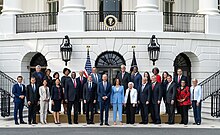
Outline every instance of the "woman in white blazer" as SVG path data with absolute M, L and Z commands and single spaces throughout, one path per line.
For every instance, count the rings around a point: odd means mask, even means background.
M 47 80 L 44 80 L 43 82 L 43 86 L 39 87 L 40 103 L 40 120 L 41 124 L 47 124 L 46 117 L 47 119 L 47 111 L 49 106 L 49 102 L 50 96 L 49 87 L 47 87 Z
M 134 88 L 132 87 L 134 87 L 134 83 L 133 82 L 129 82 L 128 85 L 128 90 L 127 88 L 125 96 L 124 101 L 125 99 L 124 103 L 126 107 L 126 123 L 129 124 L 134 124 L 135 122 L 135 113 L 136 109 L 137 101 L 138 94 L 136 89 Z

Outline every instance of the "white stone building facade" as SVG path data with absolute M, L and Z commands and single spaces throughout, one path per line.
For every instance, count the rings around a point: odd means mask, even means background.
M 0 9 L 2 6 L 2 13 L 0 17 L 0 70 L 14 78 L 18 75 L 23 75 L 25 78 L 25 83 L 29 83 L 30 73 L 35 63 L 45 61 L 40 58 L 45 58 L 46 62 L 43 66 L 51 69 L 53 72 L 58 71 L 62 74 L 62 70 L 65 66 L 61 58 L 60 45 L 65 35 L 70 36 L 70 41 L 73 46 L 73 51 L 71 61 L 67 64 L 70 69 L 77 71 L 84 69 L 87 55 L 87 46 L 90 46 L 90 54 L 92 66 L 96 66 L 97 58 L 104 52 L 114 52 L 125 60 L 127 66 L 127 70 L 129 70 L 133 55 L 133 51 L 132 46 L 135 46 L 135 50 L 137 62 L 140 72 L 149 71 L 150 73 L 153 67 L 152 63 L 149 59 L 147 48 L 152 35 L 156 35 L 161 46 L 159 60 L 155 63 L 161 72 L 166 71 L 173 74 L 175 70 L 175 65 L 181 64 L 184 73 L 192 78 L 198 78 L 200 82 L 220 69 L 220 17 L 218 7 L 218 0 L 134 0 L 40 0 L 0 0 Z M 109 8 L 105 2 L 114 2 L 119 4 L 114 7 L 119 7 L 115 12 L 134 11 L 134 19 L 128 20 L 134 23 L 133 30 L 118 30 L 116 31 L 92 30 L 87 27 L 88 23 L 94 21 L 86 18 L 85 12 L 98 11 Z M 30 19 L 33 13 L 42 13 L 44 12 L 59 12 L 53 24 L 56 29 L 49 31 L 43 31 L 27 32 L 29 31 L 17 32 L 28 27 L 30 27 L 26 24 L 20 26 L 18 20 L 18 15 L 27 14 L 23 19 Z M 100 71 L 108 72 L 112 78 L 120 67 L 108 66 L 99 67 Z M 27 20 L 31 27 L 39 27 L 40 20 Z M 176 13 L 177 17 L 166 17 L 165 13 Z M 123 25 L 123 13 L 122 20 L 117 23 Z M 103 2 L 102 9 L 99 5 Z

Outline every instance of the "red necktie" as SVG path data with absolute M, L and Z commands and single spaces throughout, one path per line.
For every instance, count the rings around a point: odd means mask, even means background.
M 83 84 L 83 78 L 81 76 L 81 84 Z
M 76 87 L 77 83 L 76 85 L 76 80 L 74 78 L 74 85 L 75 89 Z
M 154 90 L 155 84 L 152 84 L 152 90 Z
M 180 83 L 180 76 L 178 76 L 178 83 Z

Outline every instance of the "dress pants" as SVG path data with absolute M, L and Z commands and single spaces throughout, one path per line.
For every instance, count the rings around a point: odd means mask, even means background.
M 36 115 L 38 104 L 36 101 L 35 103 L 31 103 L 30 107 L 29 105 L 28 108 L 28 122 L 31 123 L 31 122 L 36 123 Z
M 177 114 L 181 114 L 180 108 L 179 104 L 175 104 L 176 110 L 177 110 Z M 178 103 L 177 99 L 176 98 L 175 103 Z
M 20 122 L 23 122 L 23 114 L 24 102 L 15 102 L 14 111 L 14 117 L 15 123 L 19 123 L 18 122 L 17 114 L 19 110 L 19 116 Z
M 161 124 L 160 113 L 160 104 L 151 104 L 151 116 L 153 123 L 157 124 Z
M 47 116 L 47 111 L 49 106 L 49 102 L 45 101 L 40 101 L 40 122 L 42 123 L 46 122 Z
M 78 123 L 78 103 L 80 103 L 76 100 L 74 101 L 68 101 L 67 105 L 67 109 L 68 121 L 69 124 L 72 124 L 72 120 L 71 115 L 72 108 L 74 105 L 74 123 Z
M 188 125 L 188 114 L 189 106 L 187 105 L 183 105 L 185 106 L 180 106 L 181 116 L 181 123 L 186 125 L 187 123 Z
M 117 110 L 119 114 L 119 121 L 122 122 L 122 105 L 123 107 L 122 103 L 113 103 L 113 121 L 116 122 L 117 116 Z
M 168 123 L 170 124 L 174 124 L 175 120 L 175 104 L 172 105 L 171 103 L 167 103 L 167 106 L 168 110 L 167 108 L 168 113 L 167 111 L 168 115 Z
M 100 123 L 104 124 L 103 123 L 103 113 L 105 110 L 105 124 L 108 124 L 109 108 L 109 103 L 110 105 L 109 101 L 101 101 L 99 102 L 100 106 Z
M 93 101 L 90 100 L 86 102 L 86 117 L 87 123 L 93 122 L 94 116 L 94 105 Z M 91 112 L 90 118 L 89 116 L 89 112 Z
M 197 103 L 198 102 L 193 100 L 192 103 L 193 110 L 194 118 L 196 124 L 199 123 L 201 124 L 201 102 L 202 104 L 201 100 L 199 106 L 196 105 Z
M 148 122 L 149 106 L 145 103 L 140 103 L 141 113 L 142 122 L 145 124 L 149 123 Z
M 135 117 L 136 107 L 137 106 L 133 107 L 133 104 L 126 104 L 126 124 L 134 124 L 135 122 Z

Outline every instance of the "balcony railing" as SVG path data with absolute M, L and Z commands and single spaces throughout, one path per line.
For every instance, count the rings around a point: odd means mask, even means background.
M 16 31 L 17 33 L 34 32 L 41 32 L 56 31 L 57 29 L 57 17 L 58 13 L 56 12 L 49 12 L 47 13 L 38 13 L 20 14 L 16 15 Z
M 169 32 L 193 32 L 204 33 L 205 31 L 205 15 L 200 14 L 184 13 L 165 12 L 164 12 L 163 14 L 164 18 L 164 31 Z
M 135 31 L 135 11 L 121 11 L 123 12 L 106 11 L 102 12 L 98 11 L 85 11 L 85 20 L 86 24 L 85 29 L 87 31 Z M 116 26 L 114 28 L 110 28 L 106 27 L 105 23 L 104 22 L 105 17 L 109 16 L 107 15 L 112 15 L 116 17 L 118 22 Z

